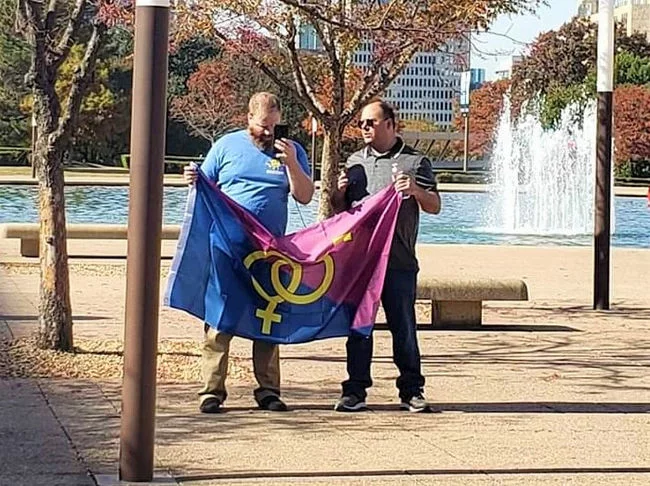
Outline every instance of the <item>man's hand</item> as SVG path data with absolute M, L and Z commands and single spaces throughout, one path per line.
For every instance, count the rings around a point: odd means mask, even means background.
M 412 196 L 417 197 L 418 193 L 422 191 L 422 188 L 417 185 L 413 176 L 410 175 L 403 172 L 399 172 L 396 177 L 394 186 L 396 191 L 401 193 L 405 196 Z
M 341 192 L 345 192 L 349 184 L 349 179 L 346 170 L 341 170 L 337 182 L 337 190 Z
M 183 174 L 183 181 L 189 185 L 193 185 L 196 181 L 198 177 L 197 166 L 193 164 L 189 164 L 184 167 Z
M 441 202 L 440 197 L 437 191 L 428 191 L 417 185 L 414 176 L 401 172 L 396 175 L 394 186 L 398 193 L 402 193 L 404 197 L 413 196 L 416 200 L 423 211 L 430 214 L 439 214 L 441 207 Z
M 285 165 L 290 166 L 294 166 L 298 163 L 297 158 L 297 154 L 295 145 L 289 140 L 283 138 L 275 141 L 274 146 L 278 150 L 277 157 L 283 160 Z

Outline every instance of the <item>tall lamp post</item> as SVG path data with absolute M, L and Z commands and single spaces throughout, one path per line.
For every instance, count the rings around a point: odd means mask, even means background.
M 311 143 L 312 147 L 311 162 L 311 167 L 312 181 L 316 180 L 316 136 L 318 128 L 318 122 L 316 118 L 312 114 L 311 123 L 311 132 L 312 138 Z
M 153 479 L 156 381 L 162 216 L 163 174 L 165 148 L 166 108 L 170 0 L 136 0 L 131 149 L 127 268 L 124 352 L 124 368 L 119 458 L 119 479 L 131 482 L 147 482 Z
M 598 98 L 597 121 L 597 141 L 594 226 L 594 293 L 593 308 L 597 310 L 607 310 L 610 306 L 610 288 L 611 190 L 612 160 L 612 123 L 613 101 L 614 67 L 614 23 L 613 8 L 614 0 L 599 0 L 598 36 L 597 53 L 597 84 Z
M 36 113 L 32 112 L 31 123 L 31 151 L 30 155 L 31 165 L 31 177 L 34 178 L 36 177 L 35 153 L 36 143 L 36 136 L 37 124 L 35 114 Z
M 465 71 L 461 73 L 460 90 L 460 111 L 464 119 L 464 142 L 463 165 L 463 172 L 468 172 L 469 142 L 469 120 L 470 98 L 471 75 L 471 71 Z

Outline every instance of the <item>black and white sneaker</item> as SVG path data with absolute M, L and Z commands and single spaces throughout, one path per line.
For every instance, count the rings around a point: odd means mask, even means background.
M 419 394 L 412 397 L 408 400 L 403 400 L 400 404 L 400 409 L 415 413 L 428 413 L 432 412 L 430 405 L 426 401 L 422 394 Z
M 337 402 L 334 408 L 335 411 L 340 412 L 355 412 L 367 410 L 366 404 L 364 400 L 359 398 L 355 395 L 343 395 Z

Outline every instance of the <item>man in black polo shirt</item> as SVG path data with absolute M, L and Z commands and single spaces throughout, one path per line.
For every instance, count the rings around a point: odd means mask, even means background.
M 385 102 L 374 101 L 363 108 L 359 124 L 366 147 L 350 156 L 339 178 L 336 191 L 332 197 L 332 204 L 337 212 L 345 211 L 358 201 L 379 191 L 391 183 L 404 197 L 398 216 L 381 299 L 393 340 L 393 359 L 400 372 L 397 382 L 401 402 L 400 408 L 414 412 L 422 412 L 430 410 L 423 396 L 424 378 L 421 372 L 421 362 L 416 333 L 415 304 L 418 264 L 415 252 L 420 210 L 434 215 L 440 212 L 441 203 L 430 161 L 426 157 L 407 145 L 397 136 L 395 115 L 392 107 Z M 352 335 L 346 343 L 348 380 L 342 382 L 342 396 L 335 406 L 335 411 L 360 411 L 366 409 L 366 389 L 372 385 L 370 368 L 373 348 L 372 336 L 366 338 Z

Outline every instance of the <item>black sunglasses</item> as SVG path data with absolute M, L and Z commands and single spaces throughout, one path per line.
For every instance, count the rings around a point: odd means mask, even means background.
M 374 128 L 375 124 L 376 123 L 380 123 L 390 118 L 387 117 L 379 121 L 377 121 L 373 119 L 369 119 L 359 120 L 357 123 L 358 128 L 363 129 L 369 129 Z

